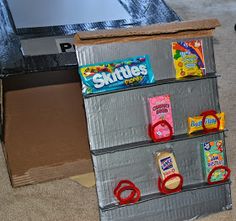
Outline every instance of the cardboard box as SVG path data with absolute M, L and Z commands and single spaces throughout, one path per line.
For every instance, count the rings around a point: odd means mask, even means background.
M 15 76 L 9 77 L 3 80 L 4 104 L 4 132 L 3 141 L 6 159 L 12 184 L 14 187 L 46 181 L 81 174 L 92 172 L 92 165 L 89 152 L 86 123 L 80 85 L 78 78 L 76 69 L 72 70 L 55 71 L 31 74 L 30 79 L 27 75 Z

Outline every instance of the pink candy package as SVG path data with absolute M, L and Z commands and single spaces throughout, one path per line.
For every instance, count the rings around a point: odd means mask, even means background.
M 166 138 L 171 138 L 174 133 L 173 121 L 172 116 L 172 110 L 171 106 L 170 95 L 166 95 L 158 96 L 150 98 L 148 98 L 149 105 L 150 111 L 150 132 L 149 130 L 150 135 L 154 142 L 155 141 L 161 141 L 165 139 Z

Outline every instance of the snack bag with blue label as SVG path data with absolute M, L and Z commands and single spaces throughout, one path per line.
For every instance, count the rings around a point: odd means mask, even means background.
M 84 95 L 93 94 L 102 92 L 118 90 L 119 89 L 123 89 L 135 86 L 148 85 L 146 84 L 154 83 L 154 75 L 151 67 L 150 60 L 148 55 L 144 55 L 142 56 L 138 56 L 121 60 L 116 60 L 109 62 L 105 62 L 94 64 L 84 65 L 79 67 L 79 72 L 82 82 L 82 87 L 83 87 L 82 91 Z

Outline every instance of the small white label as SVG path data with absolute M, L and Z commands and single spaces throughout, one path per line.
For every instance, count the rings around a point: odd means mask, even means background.
M 74 39 L 72 38 L 61 38 L 59 39 L 55 39 L 59 54 L 60 53 L 62 53 L 75 52 L 75 48 L 74 43 L 73 45 Z

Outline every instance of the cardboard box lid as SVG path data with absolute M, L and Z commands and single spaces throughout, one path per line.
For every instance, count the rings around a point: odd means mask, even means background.
M 93 32 L 90 31 L 86 32 L 80 32 L 75 35 L 75 46 L 83 46 L 87 45 L 108 43 L 115 42 L 133 41 L 143 39 L 169 38 L 175 36 L 185 36 L 197 34 L 203 36 L 208 36 L 212 35 L 212 30 L 221 25 L 218 19 L 205 19 L 203 20 L 197 20 L 189 21 L 175 22 L 164 24 L 155 24 L 147 26 L 141 27 L 134 27 L 125 29 L 121 28 L 112 30 L 101 30 Z

